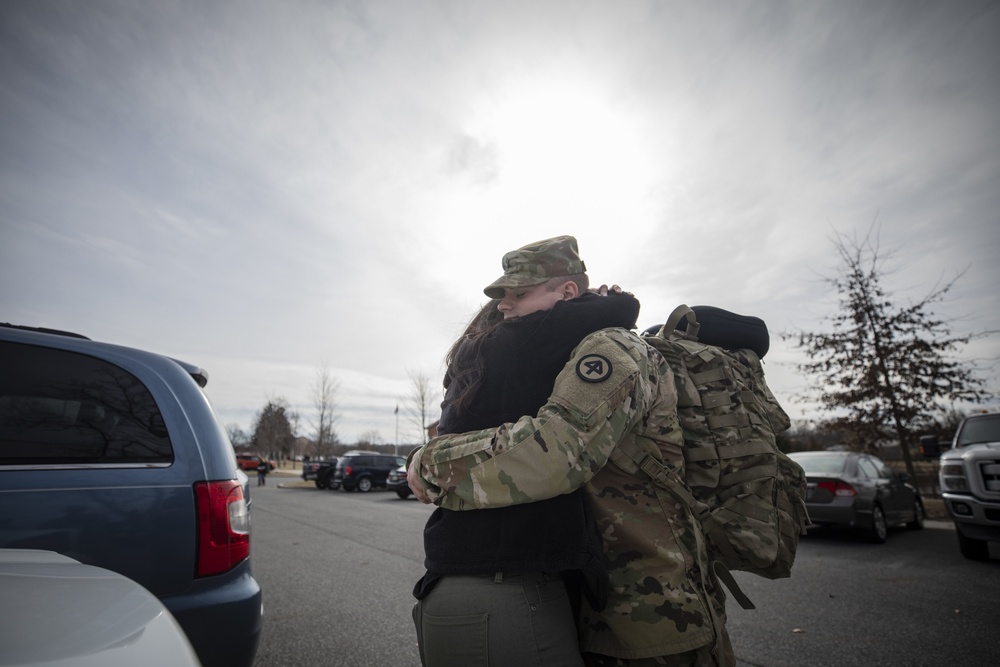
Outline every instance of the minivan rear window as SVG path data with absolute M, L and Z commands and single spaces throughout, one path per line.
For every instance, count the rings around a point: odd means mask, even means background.
M 0 465 L 49 464 L 160 464 L 173 462 L 173 451 L 166 429 L 164 419 L 148 389 L 134 376 L 118 366 L 91 356 L 57 349 L 0 341 L 0 422 Z

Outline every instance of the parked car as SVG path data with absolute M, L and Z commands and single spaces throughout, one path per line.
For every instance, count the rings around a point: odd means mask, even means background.
M 981 413 L 967 416 L 960 424 L 953 439 L 953 448 L 944 452 L 940 458 L 939 478 L 943 501 L 950 517 L 955 525 L 960 551 L 966 558 L 973 560 L 986 560 L 990 557 L 989 542 L 1000 542 L 1000 413 Z
M 302 467 L 302 479 L 305 481 L 316 481 L 318 472 L 322 463 L 318 461 L 304 461 Z
M 339 485 L 346 491 L 356 491 L 367 492 L 376 487 L 385 487 L 389 472 L 405 464 L 405 458 L 397 456 L 365 451 L 352 451 L 338 458 L 330 483 Z
M 307 461 L 303 463 L 303 468 L 302 477 L 304 481 L 313 480 L 317 488 L 322 489 L 331 488 L 335 490 L 339 488 L 339 483 L 334 484 L 332 480 L 333 473 L 337 463 L 337 458 L 323 460 Z
M 407 482 L 407 470 L 405 464 L 388 473 L 386 484 L 388 489 L 395 492 L 400 499 L 406 499 L 412 493 Z
M 0 507 L 0 548 L 52 550 L 85 564 L 110 570 L 133 580 L 156 596 L 180 624 L 205 667 L 242 665 L 249 667 L 254 661 L 262 623 L 262 592 L 251 571 L 249 486 L 247 475 L 238 469 L 232 447 L 203 390 L 208 373 L 195 366 L 141 350 L 92 341 L 83 337 L 5 325 L 0 326 Z
M 0 625 L 0 663 L 10 667 L 49 666 L 58 665 L 78 667 L 196 667 L 200 664 L 185 634 L 172 615 L 155 596 L 134 581 L 109 570 L 88 565 L 55 552 L 38 550 L 0 549 L 0 606 L 4 620 Z
M 924 512 L 922 500 L 917 489 L 909 483 L 906 474 L 896 474 L 881 459 L 868 454 L 846 451 L 811 451 L 790 453 L 789 457 L 800 465 L 806 473 L 807 485 L 806 505 L 812 524 L 845 526 L 860 530 L 871 542 L 882 543 L 886 541 L 889 526 L 904 523 L 911 529 L 923 528 Z
M 266 460 L 262 457 L 257 455 L 243 454 L 237 454 L 236 457 L 238 467 L 244 471 L 257 471 L 258 468 L 261 462 L 266 462 L 269 471 L 273 471 L 276 467 L 276 462 L 272 460 Z
M 316 486 L 321 489 L 339 490 L 340 486 L 340 482 L 333 477 L 336 470 L 338 459 L 334 458 L 327 461 L 321 462 L 318 470 L 316 474 Z

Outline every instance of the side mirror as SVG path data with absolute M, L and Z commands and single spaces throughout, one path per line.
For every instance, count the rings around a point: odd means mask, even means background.
M 938 436 L 932 435 L 925 435 L 920 437 L 919 441 L 921 454 L 924 459 L 936 459 L 940 456 L 942 448 Z

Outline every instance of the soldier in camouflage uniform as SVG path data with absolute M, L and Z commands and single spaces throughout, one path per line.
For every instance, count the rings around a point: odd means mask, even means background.
M 476 511 L 455 511 L 438 507 L 432 514 L 424 530 L 426 573 L 413 589 L 417 601 L 413 613 L 422 663 L 430 667 L 468 667 L 475 664 L 514 665 L 521 667 L 585 667 L 579 648 L 575 609 L 584 595 L 593 609 L 604 608 L 609 581 L 597 525 L 586 489 L 531 503 Z M 449 352 L 439 432 L 445 434 L 492 428 L 536 412 L 546 403 L 557 376 L 583 337 L 607 327 L 635 328 L 640 303 L 630 294 L 592 294 L 574 237 L 561 236 L 532 243 L 503 255 L 504 275 L 483 290 L 491 298 Z
M 584 486 L 593 500 L 612 584 L 606 608 L 599 613 L 583 605 L 579 624 L 581 647 L 587 665 L 707 665 L 725 667 L 736 664 L 725 628 L 724 594 L 709 565 L 702 536 L 689 512 L 645 475 L 631 475 L 609 462 L 610 451 L 621 441 L 629 440 L 683 476 L 682 435 L 676 411 L 677 397 L 671 372 L 661 355 L 628 330 L 619 328 L 601 330 L 584 338 L 558 377 L 549 400 L 536 417 L 527 416 L 494 429 L 440 437 L 413 453 L 410 468 L 410 483 L 419 499 L 453 510 L 501 507 L 554 497 Z

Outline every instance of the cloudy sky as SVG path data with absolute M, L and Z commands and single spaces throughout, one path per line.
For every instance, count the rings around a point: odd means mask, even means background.
M 642 301 L 641 328 L 663 320 L 677 303 L 710 304 L 765 318 L 774 336 L 766 367 L 772 388 L 795 418 L 809 418 L 810 407 L 790 400 L 807 382 L 794 371 L 798 354 L 777 332 L 819 328 L 837 301 L 820 277 L 835 274 L 834 234 L 862 237 L 877 223 L 881 248 L 894 253 L 888 287 L 915 299 L 966 270 L 939 310 L 959 331 L 1000 330 L 1000 4 L 990 0 L 869 2 L 469 0 L 263 1 L 3 0 L 0 11 L 0 321 L 73 330 L 97 339 L 158 351 L 205 366 L 211 376 L 207 391 L 223 422 L 247 429 L 266 400 L 282 397 L 302 414 L 302 434 L 309 435 L 310 391 L 323 364 L 340 384 L 338 432 L 346 443 L 375 430 L 386 443 L 412 441 L 405 411 L 412 372 L 439 379 L 446 349 L 485 299 L 480 289 L 499 275 L 502 252 L 548 236 L 575 234 L 593 281 L 622 284 Z M 978 340 L 962 354 L 997 388 L 1000 337 Z

